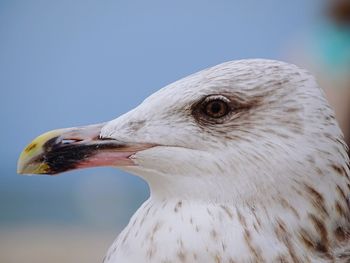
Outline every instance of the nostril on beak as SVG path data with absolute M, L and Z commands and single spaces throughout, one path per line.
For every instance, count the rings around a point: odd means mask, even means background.
M 107 137 L 103 137 L 100 135 L 99 135 L 95 138 L 102 141 L 105 140 L 105 141 L 114 140 L 112 139 Z
M 63 139 L 61 142 L 61 144 L 70 144 L 82 141 L 81 139 Z

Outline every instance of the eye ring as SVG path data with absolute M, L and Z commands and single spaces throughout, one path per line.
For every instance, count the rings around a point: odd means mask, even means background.
M 216 97 L 212 98 L 211 98 L 205 102 L 203 106 L 203 110 L 204 114 L 212 118 L 218 119 L 223 117 L 227 115 L 229 112 L 230 107 L 229 106 L 226 98 Z

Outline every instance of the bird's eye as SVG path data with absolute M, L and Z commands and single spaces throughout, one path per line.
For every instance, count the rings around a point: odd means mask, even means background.
M 213 118 L 220 118 L 228 114 L 229 110 L 229 108 L 228 104 L 224 101 L 220 99 L 213 99 L 215 100 L 208 101 L 204 106 L 204 113 L 210 117 Z

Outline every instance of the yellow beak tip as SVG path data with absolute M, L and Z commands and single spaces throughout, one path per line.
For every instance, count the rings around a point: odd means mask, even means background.
M 49 139 L 53 138 L 58 135 L 59 135 L 62 130 L 55 130 L 43 134 L 34 139 L 21 153 L 18 160 L 17 169 L 17 173 L 22 175 L 37 174 L 46 174 L 49 170 L 49 166 L 45 163 L 35 162 L 33 159 L 43 153 L 43 146 Z
M 17 167 L 17 173 L 23 175 L 43 174 L 47 174 L 49 170 L 49 166 L 45 163 L 41 163 L 35 164 L 29 164 L 25 166 L 21 166 Z

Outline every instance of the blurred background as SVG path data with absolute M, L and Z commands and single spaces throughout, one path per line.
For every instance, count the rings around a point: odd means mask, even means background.
M 129 0 L 80 0 L 70 1 L 0 0 L 0 115 L 1 119 L 0 144 L 0 263 L 88 262 L 100 262 L 109 246 L 137 208 L 149 196 L 147 184 L 140 179 L 111 168 L 104 168 L 76 171 L 53 177 L 37 176 L 28 177 L 16 175 L 16 163 L 21 150 L 36 136 L 50 129 L 90 124 L 110 120 L 138 105 L 146 97 L 165 85 L 196 71 L 225 61 L 244 58 L 268 58 L 289 61 L 307 68 L 314 73 L 335 108 L 344 132 L 348 137 L 350 128 L 350 35 L 349 28 L 350 12 L 349 1 L 303 0 L 286 1 L 274 0 L 191 0 L 168 1 L 160 0 L 139 1 Z

